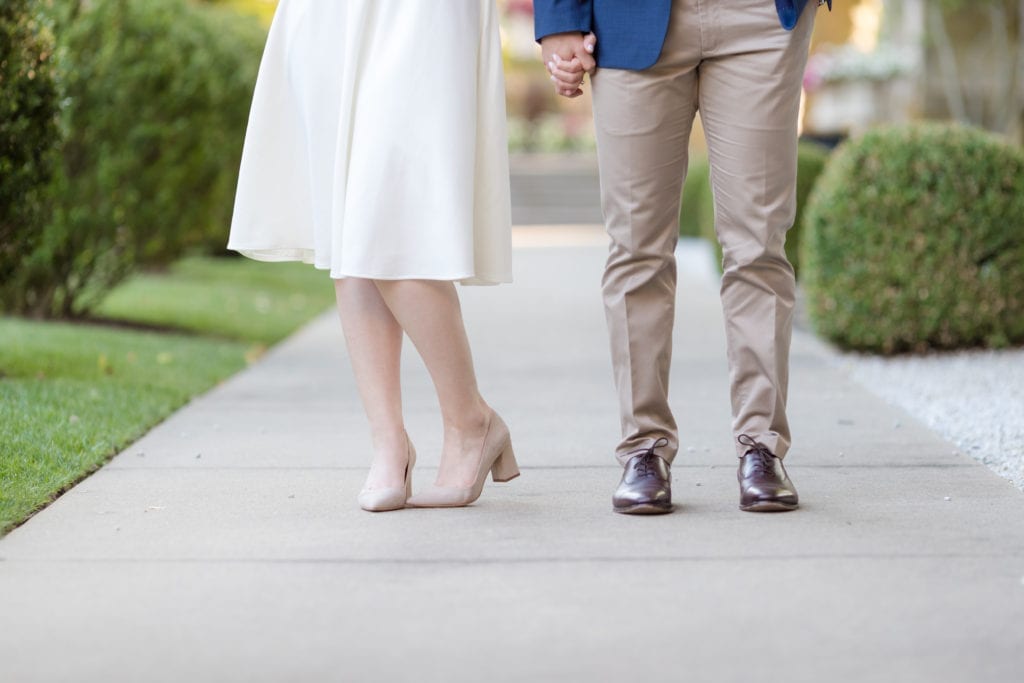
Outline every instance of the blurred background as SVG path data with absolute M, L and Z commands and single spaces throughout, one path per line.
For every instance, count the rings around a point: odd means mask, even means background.
M 817 21 L 807 75 L 804 129 L 806 136 L 832 142 L 877 123 L 906 121 L 916 118 L 948 118 L 1003 133 L 1020 142 L 1024 123 L 1024 60 L 1018 47 L 1023 9 L 1019 0 L 839 0 L 830 14 L 822 12 Z M 533 0 L 497 0 L 502 13 L 503 43 L 507 69 L 511 148 L 515 151 L 546 152 L 585 151 L 593 148 L 589 95 L 573 101 L 555 97 L 544 74 L 533 35 Z M 240 11 L 252 13 L 269 23 L 277 0 L 220 0 Z M 702 147 L 702 138 L 698 133 L 694 145 Z
M 879 123 L 905 121 L 917 118 L 950 118 L 1008 135 L 1019 141 L 1024 115 L 1019 27 L 1024 10 L 1016 0 L 962 2 L 939 0 L 838 0 L 832 13 L 819 13 L 805 85 L 806 92 L 804 130 L 806 136 L 831 142 Z M 502 8 L 513 150 L 546 151 L 588 150 L 593 144 L 588 97 L 570 101 L 554 97 L 541 65 L 533 38 L 532 0 L 498 0 Z M 699 134 L 693 142 L 698 149 L 704 145 Z

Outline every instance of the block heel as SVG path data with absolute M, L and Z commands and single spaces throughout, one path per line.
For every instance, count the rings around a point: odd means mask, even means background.
M 510 440 L 506 446 L 494 463 L 491 469 L 491 474 L 493 482 L 507 482 L 521 475 L 518 466 Z

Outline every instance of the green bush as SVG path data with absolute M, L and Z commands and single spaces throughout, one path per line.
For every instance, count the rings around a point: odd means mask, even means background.
M 50 22 L 41 11 L 39 0 L 4 0 L 0 7 L 0 293 L 5 290 L 23 255 L 34 248 L 47 217 L 45 192 L 51 179 L 56 158 L 54 150 L 59 141 L 59 94 L 54 71 L 54 39 Z M 7 298 L 0 295 L 0 309 Z
M 681 235 L 702 237 L 714 244 L 720 268 L 722 260 L 722 251 L 716 235 L 714 223 L 714 203 L 709 175 L 710 170 L 706 158 L 692 159 L 683 189 L 682 204 L 680 216 L 680 231 Z M 797 197 L 797 208 L 794 225 L 788 230 L 785 248 L 789 260 L 798 274 L 800 266 L 800 238 L 803 231 L 804 213 L 808 198 L 828 158 L 829 150 L 818 143 L 800 142 L 798 149 Z
M 804 281 L 809 312 L 819 332 L 845 348 L 885 353 L 980 346 L 999 347 L 1024 342 L 1024 152 L 980 131 L 962 127 L 930 124 L 879 129 L 843 146 L 832 158 L 811 197 L 804 248 Z
M 716 243 L 714 232 L 714 206 L 709 175 L 709 165 L 706 157 L 701 156 L 697 157 L 691 156 L 685 182 L 683 186 L 679 222 L 681 235 L 688 237 L 705 237 Z
M 787 233 L 785 246 L 786 254 L 798 277 L 801 273 L 800 244 L 806 229 L 806 210 L 811 193 L 821 174 L 829 157 L 830 151 L 825 147 L 819 144 L 810 142 L 800 142 L 798 149 L 797 195 L 797 204 L 794 225 Z
M 61 0 L 57 37 L 66 55 L 66 139 L 56 180 L 54 217 L 19 278 L 27 295 L 22 311 L 42 315 L 73 316 L 88 312 L 109 289 L 141 265 L 168 263 L 188 248 L 222 249 L 226 239 L 247 115 L 265 33 L 256 20 L 225 10 L 180 0 L 96 0 L 85 5 L 74 0 Z

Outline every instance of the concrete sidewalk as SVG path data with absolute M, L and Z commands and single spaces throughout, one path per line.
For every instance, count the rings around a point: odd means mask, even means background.
M 787 462 L 804 504 L 795 514 L 761 515 L 738 512 L 722 327 L 716 289 L 699 271 L 699 258 L 685 261 L 680 279 L 673 389 L 685 445 L 673 470 L 678 513 L 649 519 L 614 515 L 609 501 L 620 472 L 611 454 L 618 428 L 599 285 L 604 254 L 599 231 L 523 233 L 531 247 L 517 250 L 515 286 L 461 290 L 484 393 L 510 424 L 524 476 L 508 484 L 490 484 L 472 508 L 365 514 L 354 503 L 369 459 L 366 429 L 334 316 L 320 318 L 244 373 L 187 407 L 0 543 L 0 681 L 745 681 L 1018 681 L 1024 668 L 1024 494 L 843 376 L 828 350 L 803 333 L 794 342 L 791 399 L 795 446 Z M 442 436 L 428 376 L 411 350 L 404 373 L 408 424 L 420 455 L 416 483 L 432 479 Z

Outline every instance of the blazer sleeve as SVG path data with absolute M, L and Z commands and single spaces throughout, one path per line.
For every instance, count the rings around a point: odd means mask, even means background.
M 588 33 L 592 30 L 593 18 L 593 0 L 534 0 L 535 24 L 535 36 L 538 41 L 544 37 L 552 34 L 578 31 L 582 33 Z

